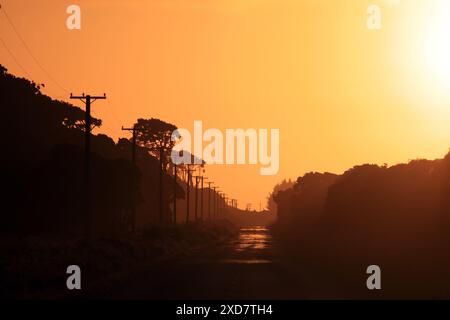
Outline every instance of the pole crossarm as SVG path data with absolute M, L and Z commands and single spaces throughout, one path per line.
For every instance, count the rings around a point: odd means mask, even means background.
M 88 98 L 92 104 L 94 102 L 97 100 L 103 100 L 107 99 L 106 94 L 101 95 L 103 96 L 98 96 L 86 95 L 83 93 L 79 96 L 73 95 L 71 92 L 70 97 L 70 99 L 75 99 L 80 100 L 85 103 Z

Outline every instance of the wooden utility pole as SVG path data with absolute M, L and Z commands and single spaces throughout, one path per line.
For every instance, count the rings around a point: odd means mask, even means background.
M 134 128 L 124 128 L 122 125 L 121 130 L 124 131 L 128 131 L 132 132 L 132 157 L 131 155 L 132 163 L 135 164 L 136 164 L 136 131 L 137 129 L 135 124 L 133 127 Z
M 174 164 L 174 187 L 173 194 L 174 192 L 173 207 L 173 221 L 176 226 L 177 220 L 177 164 Z
M 208 178 L 202 175 L 201 178 L 201 220 L 204 220 L 204 188 L 204 180 L 207 180 Z
M 87 238 L 90 238 L 91 234 L 91 214 L 90 210 L 91 205 L 90 192 L 90 175 L 91 153 L 91 146 L 90 142 L 91 136 L 91 104 L 99 99 L 106 99 L 106 95 L 101 96 L 97 96 L 85 95 L 84 93 L 80 96 L 75 96 L 72 94 L 70 95 L 70 99 L 77 99 L 82 101 L 85 105 L 85 194 L 86 226 L 85 224 Z
M 217 190 L 220 188 L 216 187 L 211 188 L 213 189 L 214 203 L 213 209 L 214 207 L 213 214 L 213 218 L 215 219 L 217 215 L 217 193 L 216 189 Z
M 219 202 L 219 216 L 222 216 L 224 211 L 225 205 L 224 201 L 225 195 L 226 194 L 222 192 L 220 193 Z
M 221 192 L 218 192 L 217 195 L 217 209 L 216 216 L 217 218 L 220 217 L 221 213 L 220 215 L 221 207 Z
M 195 183 L 196 181 L 195 188 L 195 220 L 198 221 L 198 191 L 199 181 L 201 177 L 199 176 L 194 176 L 195 178 Z
M 159 164 L 160 162 L 159 179 L 159 191 L 158 195 L 159 201 L 159 215 L 160 225 L 164 224 L 164 215 L 163 210 L 164 212 L 163 205 L 163 186 L 164 156 L 164 147 L 166 147 L 162 145 L 161 144 L 159 153 L 160 159 Z
M 121 130 L 124 131 L 128 131 L 132 132 L 132 147 L 131 160 L 133 165 L 136 166 L 136 142 L 137 134 L 136 136 L 137 131 L 144 131 L 146 130 L 137 128 L 136 124 L 131 128 L 125 128 L 122 126 Z M 134 199 L 133 201 L 132 212 L 131 225 L 132 231 L 136 231 L 136 205 Z
M 194 169 L 190 169 L 189 165 L 188 164 L 187 171 L 187 200 L 186 223 L 189 223 L 190 209 L 190 188 L 191 172 L 195 171 Z
M 210 181 L 211 182 L 207 182 L 208 184 L 208 217 L 210 221 L 212 219 L 211 210 L 211 185 L 214 183 Z
M 226 196 L 228 195 L 225 195 L 224 200 L 224 208 L 226 209 L 228 205 L 228 200 L 230 199 Z
M 102 96 L 97 96 L 85 95 L 84 93 L 80 96 L 76 96 L 70 95 L 70 99 L 77 99 L 82 101 L 85 105 L 85 168 L 86 172 L 85 172 L 87 180 L 89 180 L 90 168 L 90 147 L 91 125 L 91 104 L 99 99 L 106 99 L 106 93 Z

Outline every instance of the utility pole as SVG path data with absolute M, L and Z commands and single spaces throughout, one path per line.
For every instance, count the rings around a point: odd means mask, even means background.
M 187 192 L 187 204 L 186 219 L 186 223 L 189 223 L 190 207 L 190 188 L 191 172 L 195 171 L 194 169 L 190 169 L 189 165 L 188 164 L 187 171 Z
M 223 204 L 223 192 L 220 192 L 219 195 L 218 211 L 218 215 L 219 217 L 222 216 Z
M 212 217 L 211 214 L 211 185 L 214 183 L 210 181 L 211 182 L 207 182 L 208 184 L 208 215 L 210 221 Z
M 228 202 L 229 198 L 228 199 L 227 195 L 225 195 L 224 200 L 225 201 L 224 208 L 225 210 L 228 206 Z
M 174 164 L 174 187 L 173 194 L 174 192 L 173 207 L 173 221 L 176 226 L 177 220 L 177 164 Z
M 200 176 L 194 176 L 195 178 L 195 183 L 196 181 L 195 188 L 195 220 L 198 221 L 198 188 Z
M 223 205 L 222 201 L 222 197 L 223 193 L 220 191 L 218 194 L 218 208 L 217 215 L 219 218 L 222 214 L 222 205 Z
M 214 207 L 213 214 L 213 218 L 215 219 L 217 215 L 217 193 L 216 189 L 217 190 L 220 188 L 216 187 L 211 188 L 213 189 L 214 203 L 213 209 Z
M 122 125 L 121 130 L 124 131 L 128 131 L 132 132 L 132 163 L 135 164 L 136 164 L 136 131 L 137 129 L 135 124 L 133 127 L 134 128 L 124 128 Z
M 203 222 L 204 218 L 204 209 L 204 180 L 207 180 L 208 178 L 202 175 L 201 178 L 201 219 Z
M 137 132 L 145 132 L 146 130 L 147 129 L 139 128 L 136 125 L 136 124 L 131 128 L 124 128 L 122 125 L 122 131 L 128 131 L 132 132 L 132 163 L 135 164 L 136 164 L 136 146 Z
M 106 93 L 102 96 L 97 96 L 85 95 L 84 93 L 80 96 L 76 96 L 70 95 L 70 99 L 77 99 L 82 101 L 85 105 L 85 159 L 85 163 L 86 177 L 89 181 L 90 167 L 90 146 L 91 124 L 91 104 L 99 99 L 106 99 Z
M 145 131 L 142 129 L 137 128 L 136 124 L 131 128 L 125 128 L 122 126 L 121 130 L 124 131 L 128 131 L 132 132 L 132 157 L 131 155 L 132 163 L 135 167 L 136 165 L 136 135 L 137 131 Z M 133 201 L 132 214 L 131 223 L 132 231 L 135 231 L 136 227 L 136 205 L 134 199 Z
M 85 104 L 85 185 L 86 225 L 86 234 L 89 239 L 91 235 L 91 215 L 90 208 L 91 204 L 90 193 L 90 162 L 91 157 L 90 152 L 91 120 L 91 104 L 99 99 L 106 99 L 106 93 L 102 96 L 97 96 L 85 95 L 84 93 L 80 96 L 75 96 L 72 94 L 70 94 L 70 99 L 77 99 L 81 101 Z
M 221 204 L 222 206 L 221 200 L 222 194 L 223 193 L 219 192 L 217 194 L 217 212 L 216 216 L 219 218 L 221 215 Z
M 218 216 L 220 217 L 222 215 L 222 211 L 223 201 L 222 202 L 223 193 L 221 192 L 219 192 L 218 205 Z
M 164 161 L 164 145 L 161 145 L 159 154 L 160 158 L 159 182 L 159 191 L 158 195 L 159 201 L 159 213 L 160 225 L 164 224 L 163 202 L 163 181 Z

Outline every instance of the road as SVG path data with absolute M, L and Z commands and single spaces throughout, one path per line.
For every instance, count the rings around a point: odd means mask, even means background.
M 224 245 L 206 250 L 200 250 L 187 257 L 164 260 L 142 267 L 128 275 L 109 280 L 108 283 L 90 292 L 89 296 L 97 298 L 114 299 L 255 299 L 305 299 L 305 284 L 284 265 L 279 257 L 276 244 L 267 228 L 263 227 L 254 227 L 250 228 L 242 228 L 237 236 Z

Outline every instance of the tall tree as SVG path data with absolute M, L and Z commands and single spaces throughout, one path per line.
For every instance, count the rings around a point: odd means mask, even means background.
M 159 215 L 160 223 L 164 223 L 163 202 L 163 173 L 167 171 L 167 168 L 171 151 L 175 144 L 175 142 L 171 139 L 173 131 L 174 131 L 178 128 L 171 124 L 155 118 L 149 119 L 138 119 L 136 125 L 137 131 L 136 142 L 140 145 L 148 149 L 150 154 L 159 159 L 160 166 L 159 181 Z

